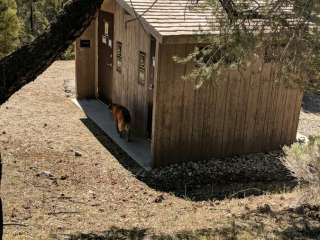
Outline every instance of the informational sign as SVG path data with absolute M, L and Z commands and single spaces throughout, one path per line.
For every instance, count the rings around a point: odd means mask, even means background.
M 105 44 L 107 43 L 107 39 L 106 36 L 103 35 L 102 38 L 102 43 Z
M 90 48 L 90 40 L 80 40 L 80 48 Z

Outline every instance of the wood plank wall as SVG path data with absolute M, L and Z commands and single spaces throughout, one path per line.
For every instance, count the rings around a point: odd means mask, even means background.
M 172 56 L 184 56 L 193 50 L 194 45 L 160 45 L 159 52 L 159 58 L 158 79 L 156 84 L 154 134 L 152 149 L 155 167 L 163 166 L 168 164 L 186 161 L 193 161 L 204 160 L 216 156 L 225 156 L 235 154 L 266 151 L 277 149 L 281 146 L 290 144 L 294 142 L 297 128 L 302 98 L 302 91 L 297 89 L 288 89 L 284 87 L 276 86 L 274 82 L 269 80 L 273 78 L 273 69 L 271 64 L 257 62 L 247 70 L 241 72 L 234 70 L 225 74 L 225 79 L 220 85 L 207 84 L 196 91 L 194 82 L 190 80 L 182 80 L 180 76 L 190 72 L 192 68 L 191 64 L 186 65 L 178 64 L 172 60 Z
M 145 137 L 147 133 L 147 80 L 149 76 L 150 35 L 146 33 L 137 20 L 131 22 L 127 24 L 124 23 L 133 17 L 126 15 L 124 11 L 115 0 L 105 0 L 101 8 L 102 11 L 114 13 L 114 33 L 113 72 L 113 83 L 112 96 L 113 102 L 123 105 L 128 108 L 132 116 L 132 127 L 134 132 Z M 93 21 L 90 26 L 76 42 L 76 72 L 77 98 L 92 98 L 96 96 L 97 82 L 98 52 L 96 48 L 97 41 L 96 37 L 97 25 L 97 21 Z M 145 85 L 138 84 L 138 61 L 139 51 L 146 52 L 146 78 Z M 122 42 L 122 73 L 116 72 L 116 41 Z M 89 39 L 91 42 L 91 48 L 80 48 L 80 39 Z
M 115 11 L 114 20 L 115 24 L 114 43 L 114 53 L 113 94 L 112 96 L 113 102 L 126 106 L 129 110 L 132 116 L 132 123 L 133 131 L 144 136 L 148 133 L 146 131 L 147 125 L 147 81 L 149 73 L 149 65 L 150 43 L 151 39 L 149 34 L 142 28 L 138 20 L 132 21 L 126 24 L 126 21 L 134 18 L 124 13 L 126 12 L 115 2 Z M 138 61 L 139 51 L 142 51 L 146 53 L 146 80 L 144 85 L 138 84 Z M 122 42 L 122 71 L 120 74 L 116 69 L 116 42 L 118 41 Z
M 81 36 L 81 37 L 76 40 L 76 58 L 75 62 L 76 70 L 76 94 L 78 99 L 85 98 L 91 98 L 95 97 L 95 89 L 96 67 L 96 53 L 97 55 L 96 48 L 96 20 L 93 20 L 91 24 Z M 90 48 L 80 48 L 80 40 L 90 40 Z

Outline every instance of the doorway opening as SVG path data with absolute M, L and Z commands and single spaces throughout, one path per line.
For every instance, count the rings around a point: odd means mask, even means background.
M 153 107 L 153 106 L 154 86 L 156 66 L 156 39 L 152 37 L 151 36 L 150 50 L 149 69 L 149 76 L 147 86 L 147 110 L 148 114 L 147 119 L 147 136 L 151 141 L 152 135 Z

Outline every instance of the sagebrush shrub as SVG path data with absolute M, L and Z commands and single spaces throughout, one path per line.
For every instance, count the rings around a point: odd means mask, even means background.
M 305 197 L 307 196 L 309 200 L 314 200 L 320 198 L 320 136 L 316 137 L 310 137 L 308 143 L 304 144 L 296 143 L 289 147 L 284 147 L 285 156 L 282 160 L 282 162 L 288 169 L 292 174 L 299 181 L 300 185 L 304 186 L 306 191 Z

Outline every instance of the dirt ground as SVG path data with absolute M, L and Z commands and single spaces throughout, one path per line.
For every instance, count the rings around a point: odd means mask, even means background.
M 140 176 L 141 169 L 134 163 L 73 104 L 68 96 L 73 95 L 69 91 L 65 92 L 65 82 L 74 79 L 74 61 L 57 61 L 34 82 L 25 87 L 0 107 L 0 151 L 2 155 L 3 169 L 1 196 L 4 207 L 4 239 L 155 239 L 315 239 L 320 236 L 320 208 L 307 205 L 300 206 L 299 201 L 300 191 L 286 191 L 285 187 L 271 194 L 268 190 L 260 190 L 254 182 L 244 184 L 218 199 L 211 195 L 194 200 L 185 188 L 185 194 L 177 194 L 153 184 L 146 178 Z M 299 131 L 306 135 L 320 133 L 320 118 L 319 111 L 309 108 L 301 113 Z M 208 184 L 204 186 L 200 185 L 196 186 L 203 191 L 208 191 Z M 258 196 L 250 195 L 252 191 L 259 192 Z M 212 183 L 210 188 L 217 187 Z

